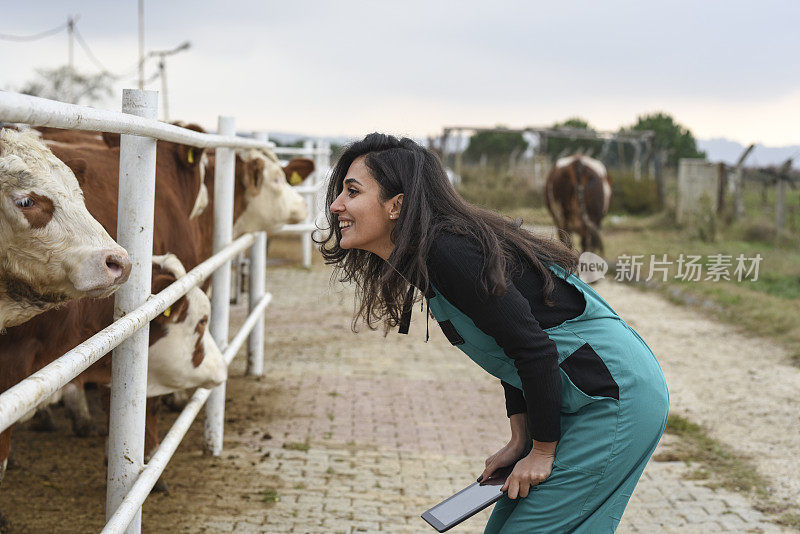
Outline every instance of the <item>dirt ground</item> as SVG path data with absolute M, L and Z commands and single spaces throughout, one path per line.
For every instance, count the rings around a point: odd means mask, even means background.
M 425 324 L 417 307 L 409 336 L 365 331 L 356 336 L 348 329 L 353 297 L 349 289 L 326 283 L 331 271 L 317 265 L 311 272 L 285 265 L 268 269 L 268 289 L 276 298 L 267 311 L 267 352 L 264 378 L 244 377 L 244 355 L 235 358 L 227 385 L 225 451 L 219 459 L 202 455 L 202 411 L 164 473 L 170 493 L 152 495 L 143 507 L 143 532 L 373 532 L 428 532 L 417 515 L 459 486 L 462 479 L 441 473 L 469 472 L 499 445 L 507 430 L 500 387 L 449 345 L 431 321 L 431 342 L 424 344 Z M 652 294 L 609 282 L 600 282 L 597 290 L 647 340 L 660 360 L 670 387 L 672 410 L 705 425 L 714 437 L 752 458 L 771 484 L 772 496 L 800 510 L 800 417 L 795 393 L 800 390 L 800 370 L 789 366 L 781 348 L 764 339 L 749 337 Z M 98 532 L 104 523 L 105 482 L 104 437 L 74 438 L 61 408 L 56 408 L 57 433 L 40 433 L 22 425 L 13 436 L 15 468 L 8 471 L 0 489 L 0 509 L 9 524 L 8 532 Z M 628 531 L 704 532 L 708 529 L 635 527 L 652 524 L 653 503 L 643 504 L 634 497 Z M 739 531 L 729 509 L 718 513 L 723 531 Z M 653 501 L 682 510 L 690 510 L 681 502 L 654 493 Z M 642 495 L 664 486 L 655 468 Z M 232 310 L 232 333 L 243 318 L 244 306 Z M 176 414 L 165 413 L 160 428 L 167 429 Z M 391 529 L 378 523 L 381 517 L 392 517 Z M 719 493 L 719 501 L 729 503 L 736 497 Z M 681 521 L 691 525 L 693 515 L 686 511 Z M 416 495 L 403 494 L 407 487 L 419 488 Z M 102 425 L 102 411 L 95 409 L 97 424 Z M 90 391 L 90 400 L 97 405 L 97 391 Z

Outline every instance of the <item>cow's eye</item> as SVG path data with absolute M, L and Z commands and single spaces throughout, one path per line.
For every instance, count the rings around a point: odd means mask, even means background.
M 29 208 L 33 206 L 34 204 L 34 200 L 29 197 L 25 197 L 15 200 L 16 207 L 17 206 L 21 208 Z

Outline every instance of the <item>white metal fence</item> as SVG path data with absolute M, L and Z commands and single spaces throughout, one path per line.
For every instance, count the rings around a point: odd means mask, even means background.
M 229 364 L 249 335 L 249 374 L 261 374 L 263 367 L 263 313 L 272 296 L 265 292 L 266 233 L 245 234 L 232 242 L 235 148 L 272 147 L 268 141 L 236 137 L 233 117 L 220 117 L 218 134 L 204 134 L 157 121 L 157 92 L 125 89 L 121 114 L 0 91 L 0 121 L 121 134 L 117 242 L 127 250 L 133 264 L 130 278 L 115 295 L 116 322 L 0 395 L 0 431 L 4 430 L 114 348 L 112 372 L 105 532 L 141 532 L 141 506 L 202 406 L 206 404 L 205 447 L 213 456 L 221 454 L 224 418 L 225 384 L 211 390 L 198 389 L 148 463 L 144 464 L 144 432 L 149 322 L 194 286 L 213 273 L 210 332 Z M 213 255 L 156 296 L 150 296 L 155 182 L 156 139 L 216 149 L 215 168 Z M 249 316 L 235 337 L 228 343 L 230 272 L 231 259 L 249 247 L 251 256 Z M 328 165 L 319 165 L 318 177 Z
M 311 235 L 321 222 L 319 218 L 323 216 L 323 212 L 326 208 L 324 195 L 326 191 L 331 152 L 330 143 L 323 141 L 315 142 L 308 140 L 303 148 L 276 147 L 272 150 L 279 155 L 304 156 L 311 156 L 314 160 L 316 171 L 300 185 L 293 187 L 296 191 L 305 197 L 308 209 L 308 215 L 305 221 L 297 224 L 285 225 L 280 233 L 298 233 L 302 235 L 303 266 L 307 268 L 311 267 L 312 242 Z

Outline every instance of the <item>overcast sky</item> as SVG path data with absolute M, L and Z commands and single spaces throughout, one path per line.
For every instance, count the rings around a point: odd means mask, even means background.
M 638 114 L 664 109 L 702 138 L 723 137 L 744 143 L 759 142 L 769 145 L 800 144 L 800 1 L 582 1 L 559 2 L 483 0 L 435 1 L 202 1 L 145 2 L 146 50 L 169 49 L 188 39 L 192 48 L 167 60 L 171 118 L 197 122 L 213 129 L 218 114 L 235 115 L 240 130 L 257 129 L 327 135 L 360 135 L 376 130 L 419 136 L 438 133 L 443 125 L 547 125 L 576 115 L 600 129 L 613 129 L 634 122 Z M 137 0 L 1 2 L 0 34 L 33 34 L 59 25 L 71 14 L 80 14 L 78 29 L 101 62 L 113 71 L 130 71 L 137 61 Z M 15 88 L 30 79 L 36 67 L 54 67 L 67 62 L 67 31 L 45 39 L 26 43 L 0 41 L 0 88 Z M 135 78 L 119 86 L 104 107 L 118 110 L 121 87 L 135 87 Z M 76 67 L 86 71 L 97 70 L 76 44 Z M 153 74 L 156 64 L 151 61 L 146 71 Z

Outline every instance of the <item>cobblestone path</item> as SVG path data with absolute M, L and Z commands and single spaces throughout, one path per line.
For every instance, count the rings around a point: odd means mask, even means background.
M 260 381 L 242 377 L 243 358 L 236 359 L 228 389 L 231 411 L 236 412 L 238 382 L 248 382 L 249 400 L 258 402 L 260 390 L 272 405 L 268 420 L 258 417 L 239 419 L 227 428 L 222 464 L 233 462 L 251 476 L 236 475 L 237 492 L 253 496 L 232 512 L 230 507 L 204 504 L 202 510 L 193 510 L 195 528 L 212 532 L 291 532 L 308 533 L 395 532 L 420 533 L 435 532 L 418 517 L 424 510 L 471 482 L 481 472 L 484 459 L 502 445 L 509 435 L 501 386 L 448 343 L 434 322 L 430 326 L 430 341 L 426 344 L 424 315 L 416 308 L 409 336 L 364 329 L 356 335 L 349 330 L 353 293 L 339 284 L 329 286 L 330 270 L 318 267 L 310 271 L 293 268 L 269 269 L 268 287 L 275 297 L 268 313 L 266 374 Z M 714 490 L 682 477 L 687 468 L 682 462 L 650 462 L 619 527 L 619 532 L 783 532 L 739 495 L 718 489 Z M 452 531 L 481 533 L 490 512 L 485 511 Z M 208 484 L 199 476 L 195 484 Z

